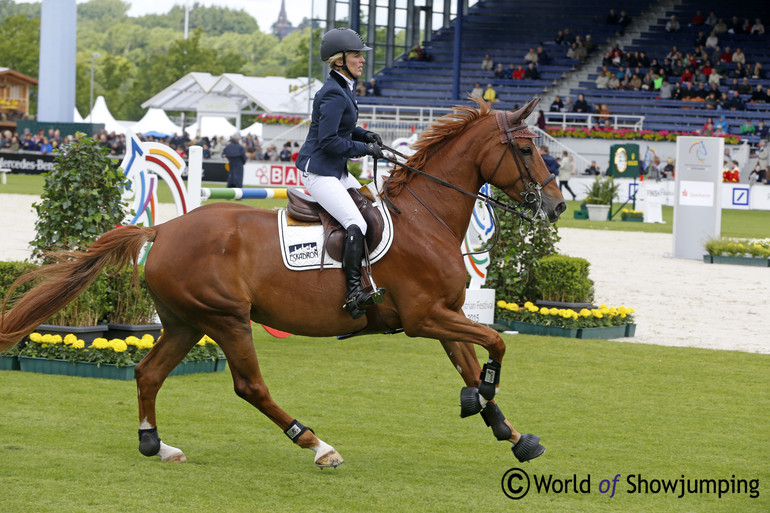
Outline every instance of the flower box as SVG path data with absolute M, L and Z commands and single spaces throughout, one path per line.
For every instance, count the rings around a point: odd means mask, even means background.
M 216 371 L 216 360 L 202 360 L 200 361 L 183 361 L 176 366 L 168 376 L 174 376 L 198 373 L 208 373 Z
M 637 217 L 624 217 L 626 218 L 621 218 L 621 221 L 626 222 L 639 222 L 639 223 L 643 222 L 643 218 Z
M 626 325 L 619 326 L 596 327 L 588 328 L 579 328 L 578 338 L 585 339 L 608 339 L 621 338 L 626 336 Z
M 220 358 L 216 360 L 215 365 L 215 372 L 220 372 L 225 371 L 228 367 L 227 361 L 226 358 Z
M 112 339 L 113 338 L 124 339 L 130 336 L 135 336 L 139 338 L 146 334 L 152 335 L 154 340 L 157 340 L 160 336 L 162 328 L 161 324 L 130 325 L 122 324 L 114 324 L 110 323 L 108 326 L 108 330 L 106 338 Z
M 14 355 L 12 356 L 6 355 L 2 355 L 0 358 L 0 370 L 19 370 L 20 368 L 18 357 Z
M 709 264 L 713 263 L 713 256 L 710 254 L 705 254 L 704 253 L 703 258 L 704 263 L 708 263 Z
M 80 327 L 74 326 L 65 326 L 41 324 L 34 330 L 42 335 L 50 334 L 55 335 L 57 334 L 63 337 L 69 334 L 74 334 L 78 339 L 82 339 L 85 343 L 85 347 L 89 347 L 96 338 L 104 337 L 108 329 L 108 325 L 101 325 Z
M 97 378 L 124 380 L 132 380 L 134 377 L 134 369 L 135 365 L 128 365 L 119 367 L 113 364 L 99 364 L 88 362 L 76 362 L 64 360 L 19 356 L 20 371 L 27 372 Z
M 523 334 L 527 334 L 547 336 L 565 337 L 570 338 L 577 338 L 579 330 L 578 328 L 567 328 L 556 326 L 549 326 L 519 321 L 513 321 L 510 325 L 515 330 Z
M 625 325 L 625 337 L 633 337 L 635 336 L 636 324 L 634 323 L 630 323 Z
M 609 219 L 610 205 L 596 204 L 587 204 L 588 218 L 591 221 L 606 221 Z
M 765 267 L 770 267 L 770 259 L 766 258 L 720 255 L 711 255 L 711 263 L 716 264 L 726 264 L 750 266 Z M 704 254 L 704 262 L 706 256 Z

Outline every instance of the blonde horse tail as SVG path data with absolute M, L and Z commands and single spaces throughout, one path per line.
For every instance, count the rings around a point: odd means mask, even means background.
M 91 246 L 82 251 L 66 251 L 50 254 L 58 262 L 42 266 L 18 278 L 11 286 L 4 300 L 0 312 L 0 351 L 11 348 L 35 328 L 63 308 L 85 290 L 97 277 L 105 267 L 115 266 L 119 269 L 131 263 L 136 263 L 142 247 L 155 239 L 157 232 L 155 228 L 131 226 L 120 227 L 104 234 Z M 18 287 L 33 280 L 41 280 L 35 286 L 16 301 L 12 309 L 6 311 L 6 306 L 13 291 Z M 138 283 L 138 274 L 134 270 L 134 282 Z

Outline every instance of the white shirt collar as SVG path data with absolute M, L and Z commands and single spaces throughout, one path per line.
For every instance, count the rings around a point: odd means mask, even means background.
M 354 80 L 353 80 L 349 78 L 345 75 L 341 73 L 336 70 L 331 70 L 341 76 L 344 79 L 348 86 L 351 91 L 353 91 Z

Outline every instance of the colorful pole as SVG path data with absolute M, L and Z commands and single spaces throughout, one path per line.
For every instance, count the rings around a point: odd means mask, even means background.
M 231 200 L 254 199 L 287 199 L 287 188 L 201 188 L 201 198 L 205 201 L 209 199 L 227 199 Z

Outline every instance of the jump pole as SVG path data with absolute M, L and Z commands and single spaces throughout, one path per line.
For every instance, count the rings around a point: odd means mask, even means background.
M 287 188 L 200 188 L 200 196 L 203 201 L 211 199 L 226 199 L 231 200 L 254 199 L 287 199 Z

